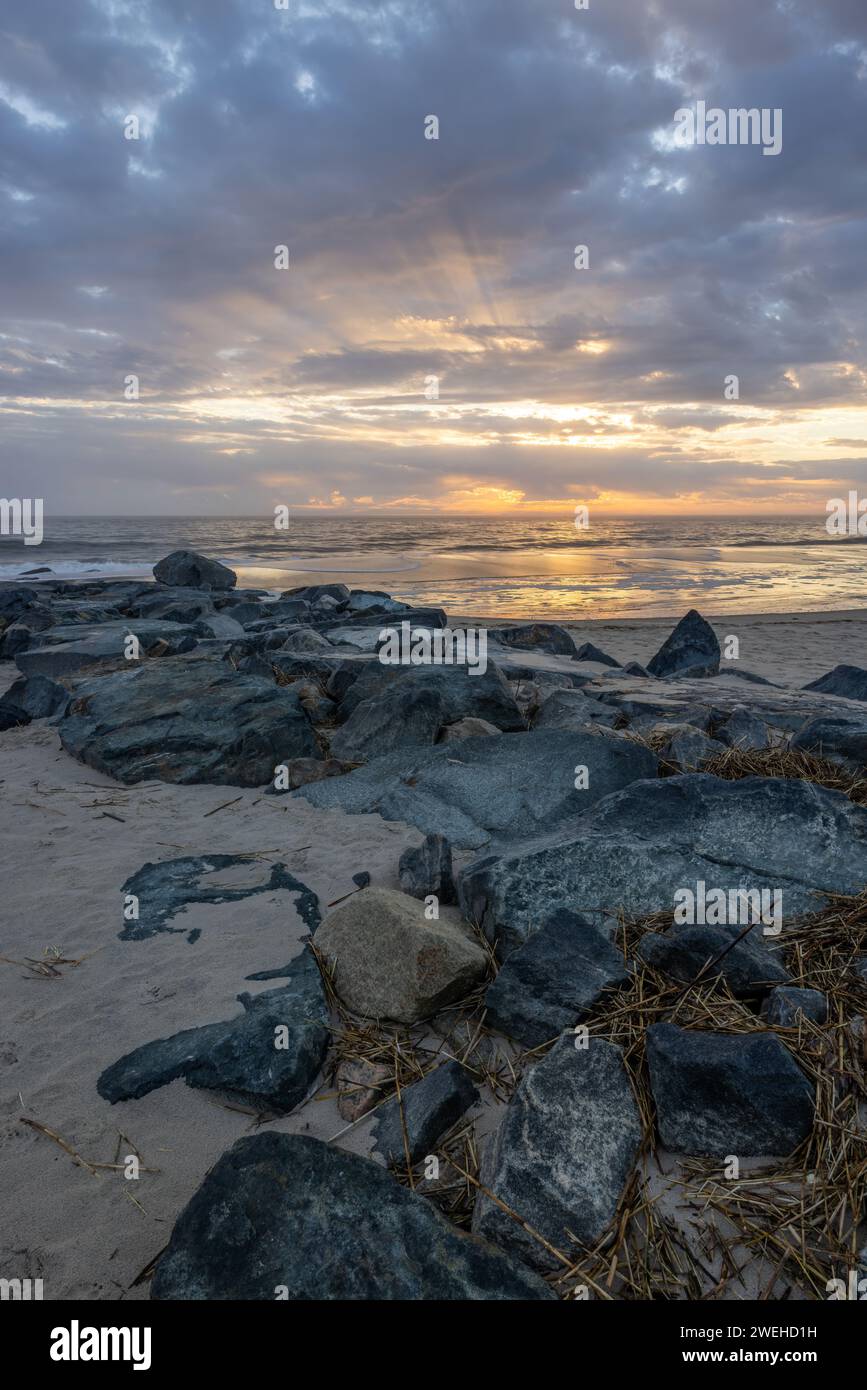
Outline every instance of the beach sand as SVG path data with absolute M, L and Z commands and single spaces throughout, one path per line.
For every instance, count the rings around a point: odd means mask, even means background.
M 0 734 L 0 834 L 4 866 L 0 976 L 0 1186 L 5 1195 L 0 1242 L 0 1278 L 43 1278 L 45 1298 L 136 1299 L 147 1297 L 147 1282 L 133 1283 L 166 1244 L 175 1218 L 222 1151 L 256 1127 L 256 1115 L 179 1080 L 139 1100 L 111 1106 L 97 1095 L 96 1080 L 105 1066 L 146 1041 L 237 1014 L 236 994 L 274 987 L 245 981 L 249 973 L 283 965 L 296 953 L 306 929 L 285 891 L 266 892 L 232 904 L 191 907 L 164 932 L 143 940 L 122 940 L 122 883 L 149 861 L 220 852 L 255 856 L 228 876 L 231 882 L 260 881 L 272 863 L 283 863 L 327 904 L 353 890 L 352 874 L 367 869 L 375 885 L 396 887 L 398 855 L 421 838 L 417 830 L 378 818 L 315 809 L 302 800 L 264 796 L 259 790 L 153 783 L 128 788 L 76 762 L 61 749 L 55 729 L 41 722 Z M 842 662 L 865 663 L 867 610 L 861 612 L 731 618 L 716 624 L 718 636 L 739 635 L 744 668 L 797 686 Z M 589 623 L 572 630 L 623 660 L 646 661 L 672 628 L 671 620 Z M 290 1117 L 268 1122 L 277 1130 L 330 1138 L 345 1128 L 325 1077 L 318 1092 Z M 107 1168 L 90 1172 L 49 1137 L 22 1123 L 27 1118 L 49 1128 L 90 1163 L 111 1163 L 137 1151 L 148 1169 L 135 1181 Z M 82 963 L 60 967 L 59 977 L 40 978 L 21 963 L 48 950 Z M 369 1123 L 363 1122 L 338 1142 L 361 1153 L 369 1151 Z M 0 693 L 17 676 L 14 665 L 0 664 Z M 202 934 L 191 944 L 186 933 L 197 926 Z

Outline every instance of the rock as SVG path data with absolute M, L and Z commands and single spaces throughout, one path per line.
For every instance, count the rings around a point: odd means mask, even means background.
M 452 857 L 450 844 L 443 835 L 429 834 L 420 846 L 407 848 L 401 855 L 399 862 L 399 878 L 402 891 L 415 898 L 423 899 L 434 894 L 441 903 L 454 903 L 456 894 L 452 873 Z
M 620 663 L 590 642 L 586 642 L 579 647 L 575 654 L 575 659 L 579 661 L 593 661 L 611 667 L 619 667 Z
M 594 724 L 611 728 L 618 719 L 617 711 L 590 697 L 581 689 L 558 689 L 549 694 L 542 704 L 533 724 L 534 729 L 581 729 Z
M 648 664 L 647 670 L 654 677 L 689 676 L 714 676 L 718 674 L 721 654 L 720 646 L 712 627 L 694 608 L 681 619 L 670 636 Z
M 232 570 L 218 562 L 209 559 L 189 550 L 178 550 L 159 561 L 153 568 L 155 579 L 166 586 L 185 587 L 209 591 L 222 591 L 233 589 L 237 582 L 237 576 Z
M 31 717 L 25 710 L 8 698 L 0 698 L 0 731 L 5 731 L 13 728 L 25 726 L 31 722 Z
M 488 630 L 488 640 L 503 646 L 524 650 L 546 651 L 556 655 L 562 655 L 573 658 L 577 655 L 574 641 L 566 629 L 556 624 L 543 622 L 534 622 L 503 628 Z
M 867 701 L 867 669 L 841 664 L 816 680 L 804 686 L 803 690 L 827 693 L 854 700 Z
M 342 1119 L 348 1124 L 354 1123 L 383 1100 L 385 1089 L 391 1078 L 390 1069 L 384 1065 L 372 1062 L 364 1058 L 354 1058 L 341 1061 L 336 1068 L 335 1083 L 338 1089 L 337 1108 Z
M 837 792 L 795 779 L 752 778 L 730 781 L 698 773 L 637 782 L 591 806 L 580 820 L 536 837 L 534 843 L 503 848 L 467 866 L 459 876 L 459 896 L 466 917 L 482 926 L 489 940 L 496 938 L 507 948 L 521 943 L 538 923 L 558 908 L 577 904 L 590 920 L 604 920 L 619 908 L 638 918 L 674 908 L 676 891 L 703 882 L 716 889 L 781 889 L 784 922 L 825 906 L 825 893 L 857 894 L 867 879 L 867 811 Z
M 349 613 L 401 613 L 407 610 L 409 606 L 393 599 L 386 592 L 378 591 L 351 590 L 347 607 Z
M 201 625 L 215 637 L 227 641 L 232 641 L 238 638 L 243 638 L 245 631 L 241 623 L 227 613 L 215 613 L 207 615 L 203 615 L 201 619 Z
M 668 726 L 671 732 L 668 740 L 659 751 L 660 758 L 663 762 L 673 766 L 682 772 L 699 770 L 714 757 L 725 751 L 725 744 L 708 736 L 699 729 L 684 723 L 679 725 Z
M 465 717 L 452 724 L 444 726 L 440 732 L 439 741 L 443 743 L 459 742 L 469 738 L 497 735 L 501 732 L 497 727 L 486 720 L 474 717 Z
M 238 1017 L 226 1022 L 185 1030 L 172 1036 L 147 1043 L 118 1060 L 101 1074 L 96 1085 L 100 1095 L 112 1103 L 139 1098 L 182 1076 L 191 1087 L 226 1090 L 248 1096 L 272 1109 L 288 1113 L 302 1100 L 322 1066 L 329 1045 L 328 1012 L 321 977 L 312 954 L 306 949 L 293 963 L 289 985 L 255 995 L 243 994 L 237 996 L 245 1011 Z
M 185 928 L 171 925 L 190 905 L 235 903 L 252 896 L 267 894 L 272 901 L 279 903 L 278 892 L 285 892 L 292 896 L 294 908 L 309 932 L 314 932 L 321 919 L 317 894 L 289 873 L 284 863 L 263 863 L 246 855 L 213 854 L 206 856 L 184 856 L 155 863 L 148 862 L 125 882 L 121 890 L 124 900 L 131 895 L 138 900 L 139 916 L 127 922 L 119 935 L 121 940 L 144 940 L 160 932 L 182 933 Z M 197 928 L 187 936 L 189 941 L 197 940 L 200 932 Z
M 723 725 L 716 730 L 716 738 L 725 745 L 746 751 L 763 750 L 770 747 L 780 739 L 763 719 L 742 706 L 735 709 Z
M 466 1070 L 458 1061 L 449 1060 L 427 1073 L 422 1080 L 401 1090 L 400 1103 L 395 1095 L 380 1107 L 374 1128 L 375 1150 L 389 1162 L 395 1162 L 405 1170 L 407 1146 L 411 1167 L 433 1151 L 440 1139 L 480 1097 Z M 405 1124 L 407 1144 L 403 1143 Z
M 648 932 L 637 947 L 637 956 L 648 965 L 684 983 L 692 983 L 707 966 L 701 978 L 709 983 L 720 975 L 735 996 L 749 996 L 766 990 L 770 985 L 790 980 L 788 972 L 769 948 L 760 923 L 756 924 L 741 940 L 737 940 L 746 925 L 677 924 L 662 933 Z
M 719 1158 L 787 1155 L 810 1134 L 813 1122 L 814 1090 L 778 1037 L 770 1033 L 734 1034 L 688 1031 L 664 1022 L 647 1029 L 647 1058 L 661 1144 L 670 1152 Z
M 31 586 L 15 585 L 11 586 L 0 586 L 0 620 L 10 624 L 15 622 L 30 605 L 40 603 L 43 595 L 39 590 Z
M 811 753 L 828 760 L 840 763 L 854 771 L 859 771 L 867 766 L 867 716 L 859 717 L 855 714 L 843 716 L 821 716 L 808 721 L 791 741 L 791 747 Z
M 469 739 L 460 744 L 408 749 L 376 759 L 339 780 L 300 789 L 298 794 L 320 807 L 341 807 L 350 814 L 377 813 L 387 820 L 403 820 L 424 832 L 446 835 L 453 848 L 481 848 L 493 839 L 504 841 L 547 833 L 578 819 L 593 802 L 643 777 L 655 777 L 658 762 L 650 750 L 634 741 L 599 731 L 540 730 L 491 738 Z M 588 785 L 576 788 L 576 771 L 578 767 L 587 768 Z
M 319 604 L 323 598 L 333 599 L 336 610 L 347 607 L 350 597 L 350 591 L 348 587 L 340 582 L 335 584 L 309 585 L 283 591 L 281 595 L 281 599 L 290 599 L 302 601 L 310 605 Z
M 321 653 L 326 654 L 333 653 L 332 644 L 324 637 L 313 629 L 307 628 L 302 628 L 288 635 L 281 649 L 286 652 L 304 654 L 308 653 L 315 654 Z
M 601 929 L 566 909 L 561 909 L 541 924 L 524 945 L 510 953 L 485 995 L 486 1027 L 511 1037 L 529 1049 L 551 1040 L 581 1020 L 606 989 L 620 985 L 628 978 L 622 955 Z
M 291 690 L 258 677 L 236 673 L 220 661 L 163 659 L 131 670 L 112 673 L 80 682 L 73 700 L 58 727 L 63 748 L 83 762 L 128 784 L 155 778 L 184 784 L 199 783 L 258 787 L 273 780 L 276 766 L 295 757 L 313 757 L 320 751 L 306 715 Z
M 333 985 L 338 996 L 353 1011 L 366 1017 L 412 1023 L 428 1017 L 470 992 L 484 976 L 487 966 L 485 952 L 456 925 L 456 915 L 428 921 L 421 903 L 407 895 L 387 889 L 369 887 L 357 893 L 331 913 L 316 932 L 315 945 L 333 967 Z
M 369 886 L 371 879 L 371 874 L 367 871 L 361 871 L 352 875 L 352 881 L 357 887 L 362 888 Z
M 306 1136 L 264 1132 L 241 1139 L 218 1160 L 176 1222 L 169 1243 L 156 1268 L 150 1296 L 157 1300 L 276 1300 L 329 1302 L 358 1301 L 522 1300 L 555 1298 L 544 1282 L 507 1254 L 456 1229 L 424 1198 L 397 1183 L 380 1165 Z
M 61 712 L 71 698 L 70 692 L 65 686 L 41 674 L 28 677 L 19 677 L 8 690 L 5 698 L 21 708 L 33 719 L 49 717 Z
M 41 674 L 53 678 L 74 674 L 92 667 L 115 668 L 122 664 L 130 668 L 141 665 L 150 654 L 177 655 L 189 652 L 197 646 L 201 632 L 199 628 L 162 620 L 143 620 L 132 621 L 118 620 L 103 624 L 54 627 L 40 633 L 27 649 L 16 656 L 16 663 L 25 675 Z M 127 658 L 131 636 L 137 639 L 139 656 Z
M 625 674 L 635 676 L 642 678 L 649 678 L 649 671 L 639 663 L 630 660 L 622 669 Z
M 278 789 L 270 788 L 278 794 L 282 791 L 290 791 L 329 778 L 343 775 L 352 770 L 356 764 L 330 758 L 322 759 L 305 757 L 292 759 L 285 763 L 287 787 Z
M 482 1183 L 559 1252 L 578 1255 L 570 1235 L 583 1245 L 593 1245 L 612 1218 L 638 1154 L 642 1133 L 638 1110 L 624 1066 L 620 1047 L 594 1036 L 585 1049 L 576 1049 L 574 1037 L 566 1036 L 525 1076 L 509 1104 L 482 1170 Z M 487 1196 L 479 1194 L 471 1228 L 541 1271 L 561 1268 L 555 1257 Z
M 771 991 L 762 1005 L 761 1015 L 770 1026 L 797 1027 L 801 1013 L 806 1019 L 821 1025 L 827 1021 L 828 1011 L 828 1001 L 824 993 L 814 989 L 789 986 L 779 986 Z
M 382 691 L 356 703 L 348 719 L 332 738 L 331 749 L 335 756 L 356 759 L 374 758 L 401 748 L 433 745 L 441 727 L 469 714 L 489 720 L 501 729 L 523 729 L 523 721 L 506 682 L 495 666 L 490 664 L 484 674 L 471 675 L 466 667 L 448 666 L 418 668 L 380 667 L 395 673 L 386 679 Z

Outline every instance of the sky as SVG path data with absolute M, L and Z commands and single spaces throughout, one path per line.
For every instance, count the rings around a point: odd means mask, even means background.
M 867 485 L 867 236 L 867 4 L 854 0 L 588 0 L 430 0 L 156 0 L 0 0 L 0 495 L 43 498 L 53 514 L 256 515 L 280 505 L 320 512 L 568 512 L 578 504 L 617 514 L 824 514 L 827 499 Z M 675 138 L 676 112 L 698 104 L 781 111 L 782 150 L 767 156 L 759 144 L 687 144 Z M 575 246 L 588 247 L 586 268 L 576 269 Z

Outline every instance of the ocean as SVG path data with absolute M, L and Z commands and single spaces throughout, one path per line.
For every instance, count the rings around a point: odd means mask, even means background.
M 276 531 L 272 518 L 168 517 L 120 518 L 46 518 L 43 544 L 29 547 L 18 537 L 0 536 L 0 579 L 14 579 L 44 566 L 54 578 L 149 576 L 154 562 L 174 549 L 191 548 L 231 565 L 243 586 L 280 590 L 311 582 L 343 581 L 354 587 L 377 588 L 414 603 L 443 605 L 452 616 L 557 618 L 572 620 L 678 616 L 692 606 L 710 614 L 845 610 L 865 606 L 865 539 L 830 538 L 823 517 L 757 517 L 591 518 L 589 529 L 577 531 L 571 517 L 493 516 L 342 516 L 302 513 L 290 518 L 288 530 Z

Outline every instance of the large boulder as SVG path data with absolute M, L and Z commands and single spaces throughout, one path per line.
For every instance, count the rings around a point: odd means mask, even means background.
M 158 562 L 153 568 L 155 579 L 166 586 L 200 589 L 207 591 L 223 591 L 233 589 L 237 582 L 237 576 L 230 568 L 190 550 L 179 550 L 173 552 Z
M 576 1024 L 599 999 L 604 990 L 618 986 L 628 979 L 623 957 L 600 927 L 563 908 L 541 924 L 525 944 L 510 954 L 485 994 L 486 1027 L 503 1033 L 529 1048 L 536 1048 Z
M 677 923 L 663 933 L 647 932 L 638 946 L 637 955 L 642 961 L 665 974 L 684 983 L 692 983 L 700 976 L 707 983 L 721 976 L 734 996 L 748 996 L 763 992 L 775 984 L 788 982 L 789 974 L 762 934 L 762 926 L 759 922 L 744 934 L 746 924 L 721 925 Z
M 387 676 L 365 673 L 363 687 L 350 689 L 353 707 L 348 718 L 332 739 L 332 751 L 335 756 L 352 759 L 369 759 L 408 747 L 434 745 L 441 728 L 468 714 L 481 718 L 506 731 L 524 728 L 523 720 L 505 679 L 496 667 L 490 664 L 484 673 L 473 675 L 466 666 L 432 666 L 421 668 L 388 667 L 378 663 Z M 380 688 L 366 698 L 357 698 L 371 684 Z
M 457 913 L 447 908 L 437 921 L 426 918 L 423 904 L 410 896 L 388 889 L 368 887 L 357 893 L 330 914 L 315 933 L 315 945 L 332 968 L 334 989 L 341 1000 L 353 1011 L 366 1017 L 412 1023 L 430 1016 L 469 993 L 486 974 L 487 955 L 461 924 Z
M 70 691 L 62 684 L 42 675 L 36 675 L 28 677 L 20 676 L 6 692 L 6 699 L 23 709 L 32 719 L 49 717 L 59 713 L 65 708 L 70 699 Z
M 827 693 L 853 700 L 867 701 L 867 669 L 841 664 L 821 677 L 804 686 L 803 690 Z
M 576 657 L 576 646 L 568 631 L 557 624 L 544 622 L 536 622 L 501 628 L 493 628 L 488 631 L 489 641 L 511 648 L 522 650 L 543 651 L 572 658 Z
M 589 696 L 583 689 L 554 689 L 544 700 L 533 723 L 534 729 L 562 729 L 571 730 L 585 728 L 589 725 L 613 726 L 619 716 L 616 710 Z
M 322 1066 L 329 1045 L 328 1011 L 320 973 L 311 953 L 307 949 L 291 963 L 288 985 L 255 995 L 239 994 L 244 1013 L 226 1022 L 200 1026 L 143 1045 L 116 1061 L 101 1074 L 96 1085 L 100 1095 L 112 1103 L 137 1099 L 182 1076 L 191 1087 L 224 1090 L 244 1095 L 276 1111 L 289 1112 L 302 1100 Z
M 565 1255 L 578 1255 L 572 1237 L 584 1245 L 593 1245 L 611 1220 L 640 1148 L 642 1129 L 637 1106 L 624 1066 L 620 1047 L 594 1036 L 585 1048 L 576 1047 L 576 1039 L 567 1035 L 527 1073 L 509 1104 L 481 1171 L 484 1186 L 549 1244 Z M 490 1197 L 481 1193 L 474 1209 L 473 1230 L 542 1271 L 562 1268 L 554 1255 Z
M 167 620 L 135 620 L 131 622 L 114 620 L 103 624 L 54 627 L 38 634 L 27 649 L 16 656 L 16 664 L 26 676 L 41 674 L 55 679 L 94 667 L 115 667 L 123 661 L 134 667 L 151 651 L 162 655 L 178 655 L 194 650 L 204 629 Z M 139 656 L 126 658 L 130 636 L 137 638 Z
M 621 909 L 637 918 L 674 909 L 676 891 L 704 882 L 709 888 L 781 891 L 784 922 L 824 907 L 827 893 L 857 894 L 867 879 L 867 811 L 840 794 L 804 781 L 760 777 L 731 781 L 697 773 L 639 782 L 600 801 L 578 822 L 521 847 L 506 847 L 469 865 L 459 876 L 460 899 L 467 917 L 482 925 L 488 937 L 515 946 L 558 907 L 576 907 L 593 920 L 606 919 Z
M 867 767 L 867 715 L 854 714 L 820 716 L 808 721 L 791 741 L 792 748 L 814 754 L 830 761 L 837 762 L 854 771 L 860 771 Z
M 771 1033 L 731 1034 L 690 1031 L 662 1022 L 647 1030 L 647 1057 L 661 1143 L 671 1152 L 709 1157 L 789 1155 L 811 1132 L 814 1113 L 814 1089 L 779 1039 Z
M 157 1300 L 367 1301 L 518 1300 L 554 1298 L 546 1284 L 516 1259 L 456 1229 L 426 1200 L 396 1182 L 382 1166 L 309 1137 L 266 1132 L 241 1139 L 219 1159 L 175 1223 L 167 1249 L 158 1262 L 150 1293 Z
M 170 658 L 80 682 L 58 730 L 65 750 L 94 768 L 129 784 L 155 778 L 168 782 L 260 786 L 272 780 L 276 766 L 296 757 L 314 756 L 319 752 L 315 735 L 295 693 L 260 677 L 240 674 L 221 661 Z
M 8 698 L 0 698 L 0 732 L 13 728 L 25 726 L 31 722 L 31 715 L 21 707 Z
M 376 759 L 341 778 L 300 789 L 297 793 L 318 807 L 340 807 L 352 814 L 376 812 L 387 820 L 406 821 L 424 832 L 447 836 L 454 848 L 480 848 L 490 843 L 550 833 L 555 827 L 576 821 L 594 802 L 640 778 L 654 777 L 658 762 L 649 749 L 632 740 L 599 731 L 538 730 L 524 733 L 469 739 L 459 744 L 406 750 Z
M 721 650 L 713 628 L 694 608 L 682 618 L 666 641 L 648 664 L 647 669 L 653 677 L 679 677 L 714 676 L 718 674 L 721 655 Z
M 448 1060 L 426 1074 L 422 1080 L 402 1089 L 400 1099 L 395 1096 L 378 1107 L 376 1120 L 373 1127 L 374 1149 L 388 1162 L 395 1162 L 405 1168 L 408 1153 L 410 1165 L 414 1165 L 431 1152 L 440 1139 L 480 1097 L 466 1069 L 457 1060 Z

